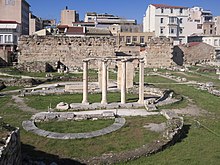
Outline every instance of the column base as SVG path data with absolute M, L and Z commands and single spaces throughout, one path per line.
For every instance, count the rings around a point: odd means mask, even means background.
M 137 103 L 145 105 L 144 104 L 144 100 L 138 100 L 138 102 Z
M 101 104 L 105 104 L 104 105 L 108 104 L 107 101 L 101 101 Z
M 88 105 L 89 105 L 89 102 L 86 100 L 81 102 L 83 103 L 81 104 Z

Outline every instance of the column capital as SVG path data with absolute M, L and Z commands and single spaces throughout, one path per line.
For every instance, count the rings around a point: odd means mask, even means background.
M 102 59 L 101 61 L 105 63 L 108 62 L 108 59 Z
M 144 63 L 146 61 L 144 59 L 140 59 L 139 61 L 140 63 Z
M 89 62 L 91 60 L 87 59 L 83 59 L 82 61 L 85 62 Z
M 127 62 L 129 60 L 127 59 L 121 59 L 121 62 Z

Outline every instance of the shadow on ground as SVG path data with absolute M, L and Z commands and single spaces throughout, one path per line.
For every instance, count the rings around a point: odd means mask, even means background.
M 54 162 L 59 165 L 85 165 L 76 160 L 65 158 L 60 158 L 59 155 L 55 155 L 47 153 L 42 151 L 36 150 L 37 149 L 33 146 L 21 143 L 23 161 L 22 164 L 25 165 L 35 165 L 37 161 L 38 162 L 43 162 L 47 165 L 49 165 Z

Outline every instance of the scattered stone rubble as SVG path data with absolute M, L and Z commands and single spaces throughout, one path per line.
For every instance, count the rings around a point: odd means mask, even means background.
M 220 96 L 220 90 L 216 90 L 214 86 L 213 82 L 208 82 L 206 83 L 198 83 L 197 86 L 198 89 L 207 91 L 211 94 L 215 95 L 216 96 Z

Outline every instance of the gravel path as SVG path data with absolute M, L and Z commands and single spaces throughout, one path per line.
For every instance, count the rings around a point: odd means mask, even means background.
M 35 113 L 40 112 L 35 109 L 30 107 L 25 103 L 23 98 L 19 97 L 18 95 L 14 95 L 13 97 L 12 95 L 12 98 L 18 107 L 18 108 L 22 110 L 22 111 Z

